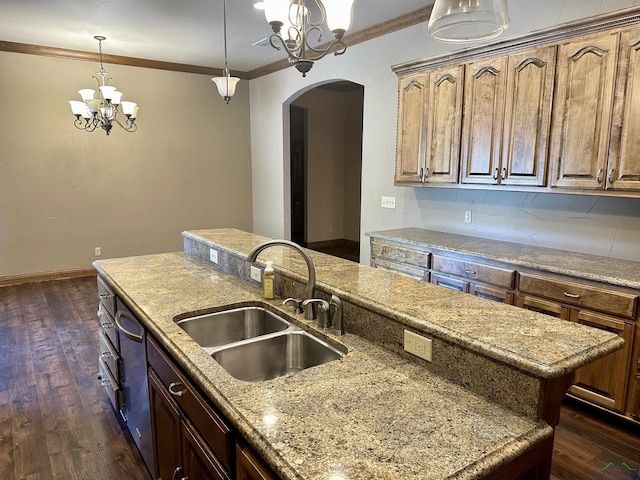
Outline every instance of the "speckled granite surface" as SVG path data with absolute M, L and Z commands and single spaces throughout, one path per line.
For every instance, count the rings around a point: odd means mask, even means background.
M 255 383 L 242 382 L 231 377 L 199 346 L 175 324 L 174 320 L 189 314 L 213 311 L 233 305 L 253 305 L 261 302 L 259 289 L 233 276 L 222 273 L 206 263 L 181 252 L 101 261 L 94 264 L 102 276 L 130 305 L 139 317 L 222 412 L 283 479 L 449 479 L 483 478 L 498 466 L 518 456 L 529 447 L 553 435 L 551 427 L 507 410 L 392 353 L 351 334 L 340 337 L 340 343 L 349 350 L 345 358 L 270 381 Z M 349 269 L 337 265 L 334 273 L 350 278 Z M 321 279 L 329 262 L 318 258 Z M 288 318 L 309 329 L 303 319 Z M 278 301 L 273 301 L 270 308 L 282 311 Z M 228 231 L 226 236 L 242 236 Z M 252 243 L 255 238 L 239 240 Z
M 430 246 L 445 251 L 475 255 L 492 260 L 554 273 L 626 287 L 640 289 L 640 263 L 630 261 L 547 248 L 435 231 L 413 228 L 403 228 L 368 233 L 367 235 L 417 246 Z
M 342 299 L 372 310 L 412 328 L 437 337 L 448 343 L 453 343 L 538 377 L 547 378 L 558 377 L 622 347 L 624 341 L 615 334 L 552 318 L 532 311 L 500 304 L 352 262 L 309 251 L 316 266 L 317 286 L 329 293 L 338 295 Z M 204 245 L 210 245 L 243 257 L 256 245 L 266 239 L 260 236 L 232 229 L 216 229 L 184 232 L 185 245 L 192 241 Z M 287 247 L 271 247 L 258 256 L 259 261 L 273 260 L 275 270 L 302 281 L 306 280 L 307 268 L 300 255 Z

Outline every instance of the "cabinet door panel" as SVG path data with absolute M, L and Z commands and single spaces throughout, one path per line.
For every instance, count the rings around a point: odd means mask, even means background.
M 183 420 L 181 425 L 183 434 L 183 456 L 185 477 L 191 480 L 230 480 L 230 476 L 223 467 L 192 425 Z
M 622 33 L 621 40 L 618 78 L 616 89 L 611 145 L 607 177 L 607 188 L 612 188 L 618 190 L 640 190 L 640 29 L 636 29 Z
M 570 320 L 570 309 L 559 303 L 545 300 L 538 298 L 524 295 L 520 295 L 517 302 L 517 306 L 530 310 L 559 318 L 565 320 Z
M 429 107 L 428 111 L 426 161 L 425 181 L 429 183 L 457 183 L 461 133 L 463 89 L 464 66 L 455 66 L 436 70 L 430 73 Z
M 395 179 L 396 183 L 422 183 L 421 173 L 425 162 L 426 135 L 426 112 L 428 93 L 428 74 L 419 74 L 400 78 L 399 85 L 398 133 L 397 142 L 396 169 Z
M 431 283 L 440 286 L 465 293 L 469 293 L 469 282 L 463 280 L 432 273 L 431 276 Z
M 610 316 L 600 314 L 586 310 L 572 310 L 571 320 L 578 323 L 616 333 L 625 340 L 625 345 L 622 349 L 577 370 L 574 379 L 574 384 L 570 391 L 577 396 L 619 412 L 624 412 L 625 400 L 629 376 L 630 360 L 634 337 L 634 331 L 635 325 Z
M 482 285 L 471 283 L 469 289 L 469 293 L 478 297 L 511 305 L 513 302 L 513 293 L 503 289 Z
M 504 110 L 506 75 L 506 57 L 500 57 L 492 59 L 474 62 L 466 66 L 465 75 L 464 111 L 462 142 L 462 183 L 496 184 L 499 175 L 498 168 L 500 159 Z
M 155 469 L 159 480 L 173 480 L 174 473 L 177 468 L 182 468 L 181 450 L 180 414 L 176 404 L 165 391 L 164 387 L 153 371 L 149 371 L 150 406 L 155 457 Z
M 552 186 L 591 189 L 602 189 L 605 181 L 612 110 L 613 87 L 615 78 L 618 43 L 618 34 L 604 33 L 564 43 L 558 49 L 557 76 L 558 81 L 554 106 L 552 160 L 553 169 L 551 180 Z
M 549 134 L 551 121 L 551 112 L 556 56 L 556 46 L 533 49 L 509 56 L 504 129 L 503 152 L 501 164 L 500 183 L 507 185 L 521 185 L 544 186 L 546 182 Z

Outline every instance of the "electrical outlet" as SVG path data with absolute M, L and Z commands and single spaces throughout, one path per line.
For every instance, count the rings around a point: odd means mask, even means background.
M 432 340 L 409 331 L 404 330 L 404 350 L 410 353 L 426 360 L 432 363 Z
M 97 257 L 100 257 L 102 253 L 101 252 L 101 247 L 95 247 L 94 251 L 94 255 Z
M 213 263 L 217 264 L 218 262 L 218 251 L 212 248 L 210 250 L 210 261 Z
M 393 197 L 382 196 L 382 200 L 381 205 L 384 208 L 395 209 L 396 207 L 396 199 L 397 198 Z
M 465 211 L 465 215 L 464 220 L 465 223 L 472 223 L 472 211 Z
M 258 282 L 261 282 L 261 276 L 262 271 L 261 269 L 257 267 L 252 265 L 250 270 L 251 272 L 251 279 Z

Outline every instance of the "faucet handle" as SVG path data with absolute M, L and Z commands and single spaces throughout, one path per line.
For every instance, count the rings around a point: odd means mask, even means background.
M 302 305 L 305 311 L 305 319 L 310 320 L 315 319 L 313 304 L 317 303 L 318 305 L 317 311 L 318 315 L 318 323 L 325 331 L 329 326 L 329 304 L 326 300 L 313 298 L 302 301 Z
M 284 300 L 282 305 L 286 305 L 290 303 L 294 304 L 293 305 L 292 313 L 295 315 L 303 312 L 302 300 L 296 299 L 291 297 Z
M 343 316 L 343 308 L 341 300 L 338 296 L 332 294 L 329 304 L 329 311 L 335 309 L 333 313 L 330 317 L 331 326 L 333 330 L 335 335 L 340 336 L 345 333 L 344 329 Z

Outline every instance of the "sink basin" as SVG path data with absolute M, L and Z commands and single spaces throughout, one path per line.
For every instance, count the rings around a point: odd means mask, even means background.
M 295 329 L 221 348 L 214 351 L 211 356 L 230 374 L 237 379 L 252 382 L 257 382 L 271 379 L 335 360 L 344 357 L 343 353 L 326 343 L 300 329 Z
M 290 324 L 275 314 L 261 307 L 243 307 L 189 318 L 177 321 L 177 325 L 193 338 L 195 342 L 204 347 L 216 347 L 267 334 L 285 330 Z

